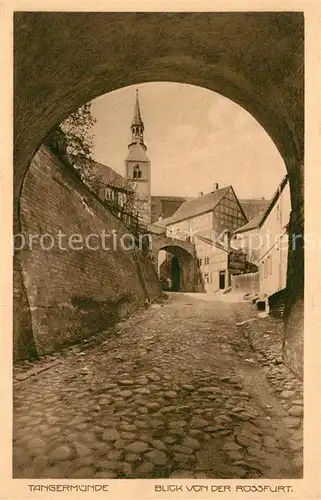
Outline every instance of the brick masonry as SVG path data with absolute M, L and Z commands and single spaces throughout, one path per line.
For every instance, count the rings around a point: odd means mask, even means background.
M 290 241 L 288 259 L 287 286 L 288 292 L 284 315 L 285 324 L 284 341 L 283 347 L 284 359 L 286 363 L 296 375 L 303 379 L 304 375 L 304 284 L 305 280 L 304 271 L 304 215 L 304 167 L 303 163 L 298 165 L 294 157 L 288 164 L 288 169 L 290 176 L 291 198 L 292 211 L 290 221 Z M 293 248 L 292 237 L 302 235 L 296 241 L 295 249 Z
M 119 244 L 116 250 L 105 250 L 100 246 L 98 250 L 83 249 L 75 250 L 67 247 L 67 237 L 62 241 L 66 250 L 60 249 L 57 244 L 50 250 L 41 249 L 39 243 L 33 243 L 32 249 L 25 249 L 20 254 L 22 273 L 30 309 L 33 334 L 38 354 L 42 354 L 54 350 L 64 344 L 82 339 L 113 324 L 123 317 L 127 315 L 148 298 L 153 299 L 158 295 L 159 287 L 157 274 L 150 259 L 138 250 L 123 250 Z M 85 237 L 91 233 L 100 234 L 103 229 L 109 234 L 114 229 L 119 237 L 128 231 L 86 188 L 74 174 L 72 170 L 42 146 L 34 157 L 24 184 L 21 200 L 21 225 L 22 233 L 42 235 L 48 233 L 55 236 L 59 230 L 66 235 L 79 234 Z M 49 246 L 50 242 L 49 238 L 43 241 Z
M 304 376 L 304 334 L 303 336 L 304 328 L 304 303 L 303 298 L 297 300 L 293 306 L 290 314 L 285 323 L 285 334 L 283 346 L 283 351 L 284 361 L 298 377 L 302 380 Z

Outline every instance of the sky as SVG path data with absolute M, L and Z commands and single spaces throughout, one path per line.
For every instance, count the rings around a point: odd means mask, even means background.
M 271 198 L 286 172 L 284 163 L 275 145 L 263 128 L 246 110 L 230 100 L 218 94 L 203 88 L 184 84 L 156 82 L 122 88 L 99 97 L 92 102 L 92 113 L 97 120 L 94 130 L 94 143 L 93 158 L 100 163 L 106 164 L 124 176 L 124 161 L 128 151 L 128 144 L 131 136 L 130 127 L 135 102 L 136 88 L 138 88 L 141 112 L 145 127 L 144 137 L 148 156 L 151 162 L 152 195 L 164 195 L 194 197 L 200 192 L 206 193 L 211 191 L 215 182 L 221 187 L 232 184 L 237 196 L 242 199 L 249 198 Z

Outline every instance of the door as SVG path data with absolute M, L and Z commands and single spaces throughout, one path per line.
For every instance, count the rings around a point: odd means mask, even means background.
M 219 288 L 221 289 L 225 289 L 225 271 L 220 271 L 219 276 Z
M 180 289 L 180 267 L 178 258 L 175 255 L 172 259 L 171 263 L 172 277 L 172 291 L 179 291 Z

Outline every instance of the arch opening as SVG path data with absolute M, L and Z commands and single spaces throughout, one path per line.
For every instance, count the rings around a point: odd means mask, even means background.
M 76 13 L 16 12 L 14 18 L 15 41 L 14 76 L 14 104 L 15 108 L 14 137 L 14 230 L 20 232 L 21 227 L 19 202 L 23 180 L 35 152 L 54 127 L 82 104 L 110 91 L 139 82 L 164 81 L 181 82 L 213 90 L 242 106 L 257 120 L 272 139 L 282 156 L 289 174 L 292 208 L 290 235 L 303 234 L 304 157 L 304 18 L 302 12 L 191 13 Z M 302 304 L 304 284 L 304 262 L 303 237 L 289 254 L 288 280 L 291 293 L 286 312 L 288 330 L 291 331 L 291 312 L 299 300 Z M 32 78 L 26 78 L 30 68 L 34 68 Z
M 174 292 L 193 292 L 195 288 L 195 279 L 194 260 L 193 255 L 181 247 L 173 245 L 168 245 L 160 248 L 157 254 L 157 266 L 159 279 L 162 290 Z
M 138 14 L 134 13 L 94 13 L 86 15 L 75 13 L 67 17 L 66 13 L 21 13 L 15 13 L 15 85 L 21 97 L 25 99 L 25 106 L 19 105 L 19 99 L 15 99 L 16 111 L 15 130 L 15 154 L 17 162 L 26 164 L 50 130 L 81 105 L 107 92 L 139 82 L 162 81 L 182 82 L 207 88 L 227 97 L 240 105 L 254 116 L 272 138 L 286 162 L 294 156 L 303 156 L 303 111 L 302 74 L 304 23 L 301 13 L 225 13 L 184 13 L 184 20 L 179 13 Z M 29 32 L 41 34 L 46 24 L 46 51 L 39 52 L 39 43 L 44 44 L 36 36 L 28 37 Z M 26 82 L 24 68 L 32 66 L 35 70 L 34 77 Z M 50 82 L 54 92 L 45 92 L 46 82 Z M 291 97 L 282 91 L 282 85 L 290 90 Z M 52 52 L 55 68 L 48 64 Z M 234 51 L 236 36 L 238 41 L 238 52 Z M 26 147 L 29 151 L 28 159 L 23 151 Z M 59 52 L 64 53 L 64 57 L 54 57 Z M 70 41 L 70 28 L 75 35 Z M 161 26 L 163 35 L 155 27 Z M 202 26 L 201 30 L 195 30 L 195 26 Z M 271 46 L 275 47 L 275 51 L 271 53 Z M 36 77 L 39 70 L 42 77 Z M 111 24 L 112 30 L 105 29 Z M 134 62 L 135 72 L 131 71 Z M 67 65 L 71 71 L 65 71 Z M 274 71 L 278 78 L 273 77 Z

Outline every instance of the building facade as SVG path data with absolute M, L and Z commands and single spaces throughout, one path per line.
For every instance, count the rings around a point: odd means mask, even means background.
M 288 232 L 287 230 L 290 218 L 291 209 L 290 190 L 287 176 L 285 176 L 281 182 L 265 211 L 259 214 L 242 227 L 238 228 L 232 235 L 231 244 L 232 248 L 240 249 L 246 253 L 248 261 L 259 266 L 260 287 L 260 294 L 270 296 L 286 287 L 288 251 Z
M 228 266 L 228 247 L 226 248 L 214 244 L 210 241 L 206 241 L 206 238 L 201 238 L 196 235 L 194 239 L 197 256 L 195 274 L 195 292 L 214 292 L 219 290 L 223 290 L 230 286 L 230 276 Z
M 244 225 L 248 221 L 231 185 L 220 189 L 216 188 L 211 192 L 182 204 L 172 217 L 163 221 L 166 227 L 166 233 L 169 238 L 189 238 L 194 242 L 196 255 L 195 264 L 195 291 L 215 292 L 221 289 L 227 288 L 230 284 L 229 253 L 229 246 L 230 234 L 236 229 Z
M 260 275 L 260 293 L 265 294 L 270 296 L 286 287 L 287 268 L 288 256 L 288 247 L 289 243 L 288 236 L 288 227 L 290 219 L 291 208 L 290 191 L 287 175 L 280 184 L 268 207 L 260 224 L 260 238 L 262 243 L 260 249 L 259 267 Z
M 260 261 L 261 244 L 260 239 L 260 224 L 264 216 L 264 212 L 258 215 L 251 220 L 245 225 L 233 232 L 231 243 L 232 248 L 238 249 L 244 251 L 247 256 L 248 260 L 252 263 L 258 265 Z
M 155 196 L 151 195 L 151 201 L 152 223 L 158 221 L 160 217 L 165 219 L 171 217 L 184 202 L 194 199 L 195 197 L 167 196 L 166 195 L 160 196 L 159 195 Z M 263 214 L 269 205 L 270 200 L 260 199 L 250 199 L 242 200 L 240 199 L 239 201 L 242 208 L 248 221 L 250 221 L 258 216 Z

